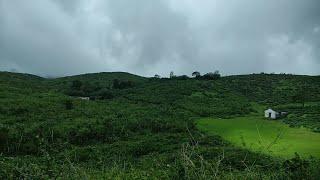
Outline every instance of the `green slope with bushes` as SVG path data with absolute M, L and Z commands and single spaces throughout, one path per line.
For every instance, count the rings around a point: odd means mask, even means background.
M 25 74 L 8 73 L 2 72 L 0 76 L 0 165 L 0 179 L 31 178 L 85 178 L 106 178 L 115 177 L 123 179 L 159 178 L 164 179 L 206 179 L 215 177 L 226 178 L 235 178 L 250 177 L 254 179 L 261 177 L 271 178 L 292 177 L 315 177 L 319 171 L 316 159 L 308 160 L 297 157 L 288 160 L 276 158 L 237 147 L 224 140 L 220 136 L 204 134 L 196 128 L 195 123 L 197 119 L 206 117 L 221 118 L 230 118 L 243 116 L 257 111 L 251 102 L 263 103 L 270 106 L 270 93 L 268 89 L 276 89 L 284 84 L 294 89 L 299 89 L 300 85 L 292 82 L 307 82 L 303 86 L 310 86 L 310 96 L 318 102 L 319 77 L 291 76 L 286 80 L 287 75 L 279 75 L 274 79 L 275 75 L 256 75 L 221 77 L 215 75 L 198 78 L 189 78 L 185 76 L 169 78 L 146 78 L 126 73 L 97 73 L 53 79 L 47 79 Z M 244 91 L 242 86 L 245 79 L 249 80 L 252 78 L 259 83 L 261 78 L 277 82 L 271 87 L 263 86 L 263 82 L 246 87 L 249 91 Z M 302 104 L 308 99 L 300 98 L 300 91 L 290 91 L 290 97 L 286 101 Z M 309 120 L 307 115 L 304 120 L 313 128 L 318 127 L 317 120 Z M 296 113 L 282 121 L 287 122 L 293 122 L 290 118 L 296 117 Z M 77 97 L 90 97 L 91 101 L 81 100 Z M 279 104 L 287 97 L 281 94 L 281 101 L 274 101 Z M 308 109 L 309 105 L 302 108 Z M 305 78 L 313 80 L 305 81 Z

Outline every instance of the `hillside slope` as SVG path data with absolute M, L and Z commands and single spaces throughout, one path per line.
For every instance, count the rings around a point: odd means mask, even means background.
M 271 89 L 277 88 L 280 83 L 288 84 L 293 88 L 297 87 L 293 82 L 301 76 L 294 76 L 286 80 L 269 75 L 261 75 L 256 79 L 255 75 L 224 77 L 218 80 L 180 79 L 176 78 L 168 79 L 145 78 L 125 73 L 102 73 L 83 75 L 54 79 L 46 79 L 35 76 L 11 73 L 0 73 L 0 167 L 0 177 L 29 178 L 83 177 L 100 178 L 116 176 L 120 178 L 141 178 L 156 177 L 164 179 L 186 178 L 187 179 L 211 177 L 216 174 L 213 167 L 219 161 L 219 177 L 230 176 L 230 168 L 239 178 L 249 174 L 253 176 L 280 177 L 289 175 L 275 170 L 282 166 L 283 161 L 261 154 L 234 147 L 219 137 L 202 134 L 195 126 L 195 120 L 201 117 L 227 118 L 242 116 L 255 111 L 252 105 L 254 101 L 268 103 L 270 93 L 260 80 L 261 77 L 278 82 Z M 243 93 L 243 82 L 250 81 L 252 77 L 257 83 L 249 87 L 251 94 Z M 313 88 L 319 89 L 318 77 L 302 77 L 310 79 L 306 84 Z M 247 170 L 247 164 L 254 164 L 254 174 Z M 90 96 L 92 100 L 88 101 L 78 99 L 77 96 Z M 298 172 L 311 174 L 312 168 L 307 168 L 307 172 Z M 319 96 L 315 91 L 309 94 L 314 97 Z M 255 94 L 257 89 L 261 89 L 259 94 Z
M 242 94 L 251 100 L 257 102 L 267 104 L 278 104 L 299 101 L 299 99 L 295 99 L 295 96 L 300 93 L 305 97 L 305 101 L 320 101 L 320 76 L 310 76 L 296 75 L 274 74 L 253 74 L 249 75 L 230 76 L 222 78 L 223 83 L 227 89 L 231 89 Z

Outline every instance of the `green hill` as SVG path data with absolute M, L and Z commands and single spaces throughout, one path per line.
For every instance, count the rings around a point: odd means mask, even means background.
M 160 179 L 207 179 L 212 177 L 241 179 L 248 176 L 254 179 L 263 177 L 272 178 L 315 176 L 318 171 L 317 166 L 318 160 L 307 160 L 297 157 L 292 160 L 277 158 L 240 148 L 234 146 L 219 136 L 202 133 L 195 125 L 196 120 L 209 117 L 226 119 L 245 116 L 257 112 L 257 106 L 279 106 L 284 105 L 288 108 L 295 109 L 283 122 L 295 126 L 303 125 L 316 132 L 320 126 L 318 116 L 320 80 L 318 76 L 273 75 L 265 74 L 221 77 L 216 79 L 177 77 L 169 79 L 147 78 L 125 73 L 96 73 L 52 79 L 47 79 L 31 75 L 2 72 L 0 76 L 0 168 L 0 179 L 31 178 L 79 178 L 100 179 L 113 177 L 121 179 L 147 179 L 156 177 Z M 81 100 L 78 96 L 90 97 L 91 101 Z M 296 123 L 300 117 L 304 117 L 303 124 Z M 309 91 L 300 91 L 306 87 Z M 301 96 L 302 92 L 307 92 L 305 96 Z M 310 100 L 315 101 L 310 107 Z
M 317 92 L 320 92 L 320 76 L 310 76 L 296 75 L 274 74 L 251 74 L 253 75 L 248 75 L 230 76 L 223 78 L 223 84 L 228 88 L 240 93 L 248 98 L 253 101 L 266 104 L 279 104 L 291 102 L 295 102 L 295 95 L 301 91 L 303 91 L 306 99 L 306 101 L 320 101 L 320 94 Z
M 19 91 L 27 90 L 31 90 L 35 91 L 42 90 L 46 88 L 44 83 L 45 81 L 45 79 L 38 76 L 27 74 L 14 73 L 6 72 L 0 72 L 0 82 L 1 86 L 0 88 L 2 89 L 6 88 L 7 92 L 9 87 L 12 90 L 21 90 Z
M 65 77 L 53 79 L 52 80 L 51 82 L 54 84 L 60 85 L 60 86 L 66 83 L 69 83 L 76 80 L 83 81 L 83 82 L 98 83 L 111 84 L 114 79 L 123 80 L 127 80 L 135 82 L 142 82 L 146 80 L 146 78 L 128 73 L 122 72 L 103 72 L 101 73 L 97 73 L 87 74 L 72 76 Z
M 95 89 L 98 88 L 111 88 L 112 86 L 113 80 L 118 79 L 116 80 L 123 81 L 129 81 L 135 84 L 138 84 L 144 82 L 148 78 L 146 78 L 128 73 L 122 72 L 105 72 L 101 73 L 97 73 L 87 74 L 72 76 L 64 77 L 60 78 L 52 79 L 48 82 L 52 88 L 62 91 L 68 89 L 74 81 L 78 81 L 82 82 L 83 86 L 86 86 L 83 88 L 86 88 L 91 91 L 91 88 Z

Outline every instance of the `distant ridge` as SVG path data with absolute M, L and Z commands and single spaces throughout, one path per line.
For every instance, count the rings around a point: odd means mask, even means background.
M 143 76 L 127 72 L 120 71 L 104 72 L 98 72 L 82 73 L 73 75 L 59 76 L 49 76 L 51 75 L 45 76 L 28 73 L 13 72 L 7 71 L 0 71 L 0 76 L 1 74 L 8 75 L 14 75 L 28 77 L 35 77 L 45 79 L 54 79 L 73 78 L 83 76 L 89 76 L 87 77 L 94 76 L 131 76 L 139 78 L 149 78 L 151 77 Z M 239 74 L 225 75 L 221 77 L 238 77 L 255 76 L 259 76 L 263 75 L 268 76 L 288 76 L 299 77 L 303 76 L 308 77 L 320 77 L 320 75 L 309 75 L 299 74 L 281 73 L 253 73 L 249 74 Z M 192 76 L 188 75 L 186 76 L 190 76 L 191 77 Z

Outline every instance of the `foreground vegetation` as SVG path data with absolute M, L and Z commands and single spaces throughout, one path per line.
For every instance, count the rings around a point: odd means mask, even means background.
M 304 118 L 303 125 L 312 130 L 320 128 L 316 113 L 320 112 L 303 104 L 310 99 L 300 95 L 300 88 L 307 88 L 309 97 L 316 102 L 320 102 L 320 77 L 282 75 L 269 75 L 265 74 L 223 77 L 211 76 L 191 78 L 186 77 L 158 78 L 146 78 L 124 73 L 104 73 L 83 75 L 54 79 L 46 79 L 31 75 L 2 72 L 0 78 L 0 179 L 38 179 L 56 178 L 77 179 L 81 178 L 98 179 L 151 179 L 211 179 L 218 178 L 237 179 L 241 178 L 254 179 L 285 179 L 286 177 L 315 179 L 319 176 L 319 159 L 304 159 L 297 156 L 290 159 L 276 158 L 235 146 L 224 140 L 220 136 L 203 133 L 196 128 L 195 121 L 204 117 L 220 118 L 242 117 L 257 111 L 252 102 L 278 107 L 282 102 L 291 103 L 298 103 L 299 109 L 283 120 L 292 126 L 301 126 L 295 119 Z M 90 97 L 91 101 L 81 100 L 78 96 Z M 273 82 L 267 87 L 264 82 Z M 244 87 L 244 82 L 251 83 Z

